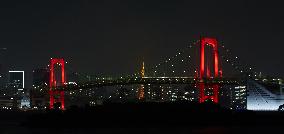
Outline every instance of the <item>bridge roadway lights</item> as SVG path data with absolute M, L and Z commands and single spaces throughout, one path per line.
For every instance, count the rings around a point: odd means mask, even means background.
M 213 85 L 223 85 L 234 85 L 242 83 L 243 81 L 239 79 L 231 78 L 223 78 L 225 77 L 220 78 L 196 79 L 192 77 L 166 77 L 168 78 L 162 77 L 148 77 L 146 78 L 132 78 L 124 80 L 119 79 L 117 80 L 115 79 L 107 81 L 94 81 L 90 83 L 79 84 L 73 85 L 68 85 L 58 86 L 55 88 L 53 88 L 53 90 L 62 91 L 71 90 L 88 89 L 98 87 L 108 86 L 121 85 L 140 85 L 141 89 L 141 85 L 154 84 L 189 84 L 193 85 L 198 86 L 199 82 L 205 84 L 206 89 L 206 85 L 210 85 L 213 90 Z M 137 98 L 139 97 L 138 95 Z
M 62 103 L 61 104 L 61 109 L 63 110 L 65 109 L 64 92 L 65 91 L 54 90 L 55 86 L 56 88 L 58 83 L 57 84 L 55 77 L 54 68 L 56 64 L 60 66 L 61 68 L 61 81 L 60 81 L 62 86 L 64 86 L 66 82 L 65 71 L 65 64 L 64 59 L 51 59 L 50 62 L 50 89 L 49 93 L 50 99 L 50 104 L 49 108 L 52 109 L 54 109 L 54 104 L 58 102 Z

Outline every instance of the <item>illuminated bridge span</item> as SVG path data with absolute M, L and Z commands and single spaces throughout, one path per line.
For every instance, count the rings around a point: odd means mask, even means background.
M 178 52 L 175 56 L 168 58 L 165 61 L 158 64 L 151 71 L 147 69 L 148 75 L 145 70 L 144 61 L 142 65 L 142 68 L 138 75 L 136 74 L 129 77 L 125 77 L 117 79 L 100 79 L 93 81 L 84 83 L 69 85 L 71 84 L 66 84 L 65 70 L 64 65 L 64 59 L 52 59 L 50 66 L 50 108 L 53 108 L 53 104 L 56 102 L 61 102 L 61 108 L 64 109 L 64 91 L 76 90 L 81 89 L 91 89 L 97 87 L 107 86 L 126 85 L 140 85 L 137 97 L 141 100 L 145 99 L 144 92 L 144 85 L 151 84 L 184 84 L 193 85 L 198 88 L 200 92 L 199 99 L 200 103 L 204 102 L 208 99 L 212 100 L 213 102 L 218 103 L 218 91 L 222 85 L 238 85 L 247 82 L 241 78 L 243 75 L 239 75 L 241 77 L 231 78 L 223 76 L 223 70 L 221 62 L 219 56 L 219 46 L 217 40 L 214 38 L 202 38 L 194 44 L 197 48 L 199 55 L 196 59 L 200 62 L 196 65 L 192 64 L 196 62 L 190 61 L 192 62 L 186 64 L 187 59 L 181 59 L 177 61 L 181 62 L 177 65 L 185 65 L 186 70 L 170 70 L 177 66 L 171 63 L 184 52 L 186 55 L 185 51 Z M 158 75 L 160 67 L 165 69 L 167 67 L 161 67 L 166 64 L 170 64 L 168 69 L 171 73 L 182 72 L 182 75 L 171 76 L 164 73 L 162 77 Z M 234 69 L 241 73 L 246 75 L 248 73 L 243 69 L 230 59 L 225 59 L 226 63 L 230 64 Z M 54 70 L 54 65 L 58 65 L 61 66 L 61 79 L 58 83 L 56 80 Z M 205 93 L 209 90 L 213 92 L 213 94 L 209 94 Z M 230 52 L 227 48 L 224 52 Z M 187 55 L 186 58 L 190 58 L 192 57 Z M 220 56 L 224 59 L 224 55 Z M 60 96 L 57 98 L 53 97 L 55 96 Z M 233 58 L 238 60 L 238 57 Z M 190 73 L 191 70 L 195 73 Z M 224 46 L 220 47 L 224 49 Z M 191 50 L 192 46 L 189 47 Z M 209 49 L 209 53 L 207 52 Z
M 139 84 L 137 85 L 144 84 L 142 85 L 153 84 L 183 84 L 196 85 L 200 83 L 203 83 L 207 85 L 212 85 L 216 84 L 221 85 L 237 85 L 242 83 L 245 82 L 240 79 L 236 78 L 214 78 L 202 79 L 198 79 L 191 77 L 145 77 L 143 78 L 130 78 L 111 80 L 100 80 L 86 83 L 82 84 L 71 84 L 63 86 L 57 87 L 54 89 L 59 90 L 68 91 L 72 90 L 85 89 L 89 89 L 97 87 L 109 86 L 124 85 L 132 85 Z

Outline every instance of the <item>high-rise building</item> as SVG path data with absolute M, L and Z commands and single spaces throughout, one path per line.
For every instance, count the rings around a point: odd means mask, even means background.
M 4 75 L 3 66 L 0 62 L 0 88 L 4 86 L 3 85 L 5 84 Z
M 236 85 L 233 89 L 232 91 L 231 89 L 232 94 L 231 92 L 231 108 L 237 110 L 242 110 L 247 109 L 247 87 L 243 85 L 239 85 L 237 87 Z
M 8 74 L 6 68 L 7 70 L 6 65 L 6 52 L 7 48 L 0 48 L 0 90 L 1 88 L 3 89 L 7 82 L 7 76 Z
M 25 87 L 25 80 L 24 71 L 9 71 L 9 79 L 8 88 L 20 89 L 24 89 Z
M 9 71 L 8 80 L 8 82 L 5 88 L 6 89 L 2 89 L 0 95 L 1 96 L 0 103 L 1 107 L 0 108 L 9 109 L 14 108 L 12 109 L 16 109 L 21 108 L 21 104 L 23 106 L 29 107 L 29 100 L 25 99 L 26 100 L 23 100 L 24 97 L 28 97 L 27 91 L 25 88 L 25 78 L 24 71 Z M 23 103 L 21 102 L 25 101 L 25 103 Z
M 68 83 L 77 83 L 81 81 L 87 81 L 85 80 L 80 80 L 80 76 L 79 73 L 73 72 L 69 73 L 66 74 L 68 79 L 67 80 Z
M 49 86 L 49 80 L 50 76 L 49 73 L 49 69 L 47 68 L 38 68 L 33 70 L 33 80 L 32 82 L 33 86 L 31 90 L 30 91 L 30 95 L 31 107 L 35 109 L 44 109 L 48 104 L 48 96 L 45 95 L 48 94 Z
M 41 69 L 37 69 L 33 70 L 33 87 L 44 87 L 49 85 L 49 77 L 50 79 L 49 73 L 49 69 L 45 68 L 39 68 Z

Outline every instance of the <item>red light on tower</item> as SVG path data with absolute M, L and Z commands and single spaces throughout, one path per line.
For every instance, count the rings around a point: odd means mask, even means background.
M 50 97 L 50 109 L 53 109 L 54 107 L 54 103 L 59 102 L 61 103 L 61 109 L 63 110 L 65 109 L 64 98 L 64 91 L 58 91 L 52 89 L 57 86 L 58 83 L 57 82 L 55 78 L 55 73 L 54 69 L 55 65 L 59 65 L 61 68 L 61 84 L 62 86 L 65 85 L 66 81 L 65 72 L 65 64 L 64 59 L 55 59 L 51 58 L 50 63 L 50 89 L 49 93 Z M 55 97 L 56 95 L 60 97 L 57 100 Z
M 211 77 L 209 65 L 207 62 L 206 67 L 206 75 L 205 72 L 205 46 L 207 45 L 213 48 L 213 59 L 214 75 L 213 77 L 215 78 L 222 77 L 222 70 L 219 70 L 219 62 L 218 47 L 217 40 L 213 38 L 201 38 L 200 51 L 200 80 L 204 79 L 205 78 L 209 78 Z M 219 85 L 217 84 L 209 85 L 209 86 L 204 83 L 200 82 L 198 87 L 200 91 L 200 103 L 205 102 L 205 100 L 210 99 L 214 102 L 217 103 L 218 103 L 218 95 Z M 205 93 L 206 86 L 208 88 L 212 87 L 213 91 L 213 95 L 208 96 Z M 220 71 L 220 76 L 219 74 Z
M 205 71 L 205 46 L 208 45 L 212 47 L 213 49 L 213 54 L 214 70 L 214 78 L 219 77 L 219 67 L 218 63 L 219 65 L 218 56 L 218 49 L 217 40 L 213 38 L 203 38 L 201 39 L 200 56 L 200 79 L 205 78 L 207 77 L 205 75 L 204 77 Z M 208 71 L 208 68 L 207 69 Z

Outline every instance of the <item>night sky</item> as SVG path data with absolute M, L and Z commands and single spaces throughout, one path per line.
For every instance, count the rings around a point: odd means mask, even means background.
M 0 1 L 0 47 L 4 47 L 8 48 L 6 52 L 1 51 L 1 58 L 10 70 L 24 70 L 31 74 L 32 69 L 47 66 L 51 57 L 63 57 L 69 62 L 68 67 L 75 71 L 93 74 L 97 74 L 114 75 L 126 73 L 130 74 L 137 71 L 143 59 L 149 66 L 159 62 L 166 57 L 174 54 L 179 50 L 184 48 L 190 43 L 198 39 L 201 35 L 205 36 L 216 37 L 220 42 L 230 48 L 235 55 L 240 57 L 243 62 L 257 67 L 257 71 L 277 77 L 284 77 L 284 69 L 283 54 L 284 46 L 282 42 L 284 31 L 284 9 L 282 3 L 269 1 L 265 3 L 261 1 L 238 0 L 234 1 L 208 0 L 209 1 L 199 0 L 194 1 L 188 0 L 146 0 L 142 1 L 128 0 L 81 0 L 76 1 L 72 0 L 60 1 L 59 0 L 33 1 L 13 0 L 15 1 Z

